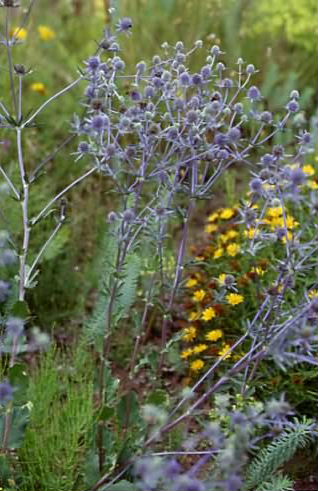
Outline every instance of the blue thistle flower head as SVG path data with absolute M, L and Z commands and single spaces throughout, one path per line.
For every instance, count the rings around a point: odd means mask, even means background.
M 247 93 L 247 97 L 252 101 L 257 101 L 261 99 L 261 93 L 259 89 L 255 86 L 251 86 L 248 91 Z
M 122 17 L 124 18 L 120 19 L 116 27 L 117 27 L 117 31 L 120 32 L 130 33 L 133 26 L 133 23 L 131 18 L 129 17 Z

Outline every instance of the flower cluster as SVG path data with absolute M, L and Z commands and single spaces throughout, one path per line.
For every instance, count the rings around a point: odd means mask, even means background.
M 185 345 L 181 355 L 181 359 L 189 361 L 190 374 L 202 371 L 210 359 L 222 356 L 224 360 L 231 358 L 236 359 L 240 354 L 232 354 L 230 349 L 247 325 L 242 321 L 256 314 L 268 294 L 278 298 L 286 315 L 297 308 L 308 308 L 314 318 L 315 302 L 318 297 L 314 272 L 310 273 L 311 256 L 310 251 L 314 249 L 314 239 L 317 228 L 317 221 L 311 210 L 316 201 L 315 187 L 317 172 L 316 165 L 306 163 L 302 165 L 281 166 L 279 173 L 289 174 L 298 169 L 308 177 L 297 185 L 297 201 L 295 205 L 295 195 L 290 195 L 289 182 L 285 183 L 285 193 L 278 198 L 275 182 L 265 182 L 258 177 L 251 179 L 250 190 L 245 200 L 233 207 L 217 209 L 208 215 L 204 227 L 204 241 L 192 246 L 193 257 L 190 273 L 185 281 L 183 310 L 187 313 L 187 318 L 181 321 L 183 326 L 182 338 Z M 306 268 L 309 272 L 305 286 L 301 280 L 302 272 Z M 294 274 L 285 276 L 282 272 L 296 267 L 297 261 L 299 265 Z M 302 327 L 308 324 L 308 316 L 301 316 Z M 305 301 L 304 306 L 296 302 L 300 295 Z M 263 167 L 260 173 L 264 180 L 265 173 Z M 301 227 L 305 218 L 308 222 L 306 226 Z M 281 273 L 277 276 L 277 268 Z M 277 343 L 275 353 L 279 349 Z

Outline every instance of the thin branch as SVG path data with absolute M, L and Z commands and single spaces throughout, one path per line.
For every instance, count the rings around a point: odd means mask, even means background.
M 17 199 L 20 200 L 20 195 L 18 191 L 13 183 L 0 164 L 0 171 L 4 177 L 12 191 Z
M 70 190 L 82 181 L 87 177 L 94 173 L 97 169 L 95 166 L 88 171 L 70 184 L 54 197 L 42 210 L 36 217 L 31 220 L 32 225 L 35 225 L 42 217 L 51 206 L 63 196 Z
M 62 226 L 64 222 L 63 221 L 59 221 L 58 223 L 47 240 L 42 247 L 39 252 L 32 264 L 29 270 L 25 280 L 26 285 L 27 285 L 31 278 L 31 276 L 36 266 L 42 257 L 46 250 L 57 234 Z
M 32 122 L 37 116 L 39 114 L 49 105 L 58 98 L 63 95 L 69 91 L 74 87 L 79 84 L 79 82 L 83 80 L 85 76 L 81 76 L 77 78 L 77 79 L 67 86 L 52 96 L 47 100 L 34 112 L 32 116 L 21 125 L 21 128 L 24 128 L 31 124 Z

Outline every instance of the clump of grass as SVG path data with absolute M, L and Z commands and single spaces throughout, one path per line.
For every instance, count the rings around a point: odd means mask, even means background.
M 75 350 L 63 354 L 55 348 L 51 349 L 43 358 L 40 364 L 31 375 L 27 396 L 32 406 L 30 421 L 25 436 L 23 445 L 19 452 L 22 468 L 22 474 L 21 491 L 32 491 L 45 484 L 45 491 L 65 490 L 69 491 L 81 483 L 81 471 L 90 441 L 90 430 L 94 421 L 92 364 L 83 346 L 79 345 Z

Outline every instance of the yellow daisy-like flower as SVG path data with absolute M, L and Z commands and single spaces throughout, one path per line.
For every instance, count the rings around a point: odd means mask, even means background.
M 229 230 L 226 234 L 226 235 L 228 239 L 232 239 L 236 238 L 239 234 L 236 230 Z
M 256 238 L 259 234 L 259 230 L 256 228 L 255 228 L 252 227 L 247 230 L 244 231 L 244 234 L 247 238 L 252 239 Z
M 56 35 L 55 31 L 51 28 L 47 26 L 43 25 L 39 25 L 37 29 L 38 29 L 39 37 L 40 35 L 41 40 L 45 41 L 49 41 L 53 40 L 56 36 Z
M 286 218 L 286 225 L 288 229 L 293 229 L 299 226 L 299 222 L 296 221 L 293 216 L 288 215 Z
M 198 345 L 193 348 L 193 352 L 194 354 L 198 354 L 206 350 L 207 348 L 208 350 L 208 346 L 205 344 L 200 344 Z
M 214 342 L 223 337 L 223 331 L 219 329 L 215 329 L 208 332 L 205 337 L 206 340 Z
M 196 327 L 192 326 L 186 327 L 183 331 L 182 339 L 185 341 L 191 341 L 195 339 L 197 334 L 197 330 Z
M 46 88 L 44 84 L 40 82 L 35 82 L 37 83 L 33 83 L 30 85 L 30 89 L 35 92 L 42 94 L 40 95 L 45 95 L 46 93 Z
M 237 305 L 243 302 L 244 300 L 244 296 L 240 294 L 235 293 L 231 293 L 227 295 L 226 294 L 226 299 L 229 304 L 233 306 Z
M 194 321 L 199 320 L 201 316 L 200 312 L 196 312 L 194 311 L 189 314 L 189 319 L 190 321 Z
M 262 268 L 258 267 L 252 267 L 250 272 L 253 273 L 257 274 L 258 276 L 262 276 L 266 273 L 265 272 Z
M 205 322 L 212 320 L 215 316 L 216 318 L 216 312 L 214 308 L 212 307 L 208 307 L 210 308 L 206 308 L 202 313 L 202 317 L 201 315 L 202 320 L 207 321 Z
M 219 357 L 224 357 L 224 359 L 227 359 L 231 357 L 231 352 L 230 350 L 231 348 L 229 344 L 225 344 L 222 348 L 218 353 Z
M 228 240 L 227 234 L 220 234 L 219 236 L 219 240 L 222 244 L 226 243 L 229 239 Z
M 239 244 L 235 243 L 231 243 L 226 247 L 226 251 L 229 256 L 234 257 L 239 254 L 241 249 Z
M 198 284 L 198 280 L 194 278 L 189 278 L 191 279 L 188 279 L 185 286 L 188 288 L 191 288 L 197 285 Z
M 284 227 L 285 225 L 285 221 L 283 216 L 278 216 L 280 217 L 274 217 L 269 220 L 268 223 L 270 226 L 272 230 L 277 228 Z
M 308 164 L 309 165 L 305 165 L 302 169 L 305 174 L 309 176 L 310 176 L 314 175 L 316 171 L 315 172 L 315 168 L 312 165 Z
M 266 216 L 270 218 L 275 218 L 279 217 L 283 215 L 283 210 L 282 206 L 277 206 L 279 207 L 269 207 L 267 211 Z
M 235 210 L 231 208 L 226 208 L 221 211 L 220 216 L 221 219 L 226 220 L 231 219 L 234 215 L 235 214 Z
M 196 359 L 198 360 L 193 361 L 190 366 L 190 370 L 194 372 L 196 372 L 201 371 L 204 366 L 204 361 L 200 359 Z
M 218 278 L 218 281 L 221 286 L 224 286 L 225 284 L 225 280 L 227 276 L 227 274 L 223 273 L 224 274 L 220 274 Z
M 308 297 L 311 299 L 318 298 L 318 291 L 317 289 L 313 289 L 308 293 Z
M 194 292 L 193 297 L 192 296 L 193 301 L 198 302 L 202 302 L 206 295 L 206 292 L 202 289 Z
M 207 225 L 206 225 L 204 229 L 206 233 L 213 233 L 217 231 L 218 230 L 218 226 L 215 224 L 209 224 Z
M 219 217 L 219 214 L 216 212 L 213 213 L 208 216 L 208 222 L 212 222 L 216 221 Z
M 214 251 L 213 258 L 216 259 L 217 259 L 223 256 L 224 252 L 224 250 L 221 246 L 220 248 L 218 248 Z
M 182 351 L 181 355 L 180 355 L 182 359 L 185 359 L 189 357 L 193 354 L 193 350 L 190 348 L 187 349 L 183 351 Z
M 23 41 L 27 38 L 28 34 L 28 31 L 24 28 L 15 27 L 11 32 L 11 36 L 12 36 L 17 39 Z
M 318 182 L 317 182 L 314 180 L 309 180 L 308 179 L 307 184 L 310 189 L 317 190 L 318 188 Z

